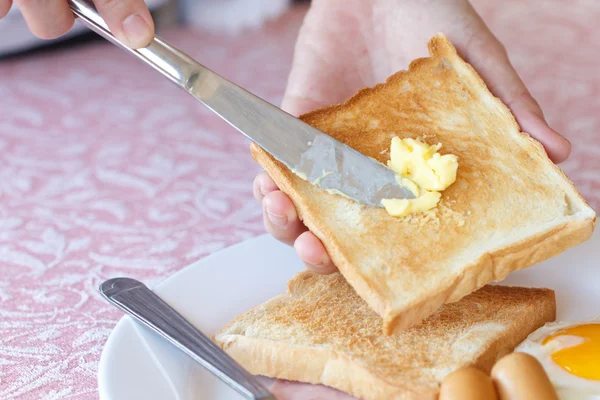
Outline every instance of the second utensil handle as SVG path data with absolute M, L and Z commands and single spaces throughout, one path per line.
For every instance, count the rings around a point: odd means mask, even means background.
M 100 290 L 109 301 L 153 330 L 158 333 L 248 399 L 257 400 L 275 400 L 268 390 L 259 383 L 256 378 L 245 370 L 234 360 L 209 338 L 193 326 L 182 316 L 142 283 L 129 278 L 116 278 L 103 283 Z

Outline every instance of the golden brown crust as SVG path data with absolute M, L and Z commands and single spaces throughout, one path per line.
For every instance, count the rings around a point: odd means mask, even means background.
M 341 390 L 361 399 L 433 400 L 436 398 L 436 391 L 428 390 L 421 393 L 416 393 L 406 389 L 393 386 L 375 376 L 350 360 L 331 351 L 312 347 L 297 346 L 282 342 L 273 342 L 261 339 L 251 339 L 244 336 L 237 336 L 227 344 L 226 351 L 231 356 L 247 370 L 252 374 L 307 383 L 320 384 Z
M 408 71 L 400 71 L 389 78 L 386 83 L 362 90 L 343 104 L 335 105 L 303 115 L 303 120 L 363 153 L 385 163 L 388 158 L 389 142 L 393 136 L 420 137 L 431 144 L 442 142 L 442 151 L 459 156 L 458 180 L 444 192 L 439 206 L 433 211 L 398 219 L 390 216 L 382 209 L 367 207 L 328 193 L 299 178 L 257 146 L 251 146 L 253 156 L 295 204 L 301 219 L 322 242 L 339 270 L 365 301 L 381 316 L 387 333 L 396 333 L 421 321 L 445 303 L 456 301 L 489 282 L 502 279 L 510 272 L 538 263 L 588 239 L 595 225 L 595 215 L 560 169 L 549 160 L 540 144 L 528 135 L 521 132 L 514 117 L 506 106 L 491 94 L 477 73 L 458 56 L 452 44 L 442 35 L 436 35 L 429 43 L 430 57 L 413 61 Z
M 253 309 L 231 321 L 216 337 L 216 341 L 245 368 L 255 374 L 330 386 L 364 399 L 434 399 L 438 391 L 438 385 L 448 373 L 466 366 L 474 366 L 488 372 L 496 360 L 510 352 L 534 330 L 555 317 L 555 301 L 553 291 L 546 289 L 533 289 L 498 286 L 487 286 L 455 303 L 446 305 L 422 323 L 395 336 L 383 335 L 381 320 L 354 291 L 339 273 L 323 276 L 303 271 L 290 281 L 288 293 L 279 296 Z

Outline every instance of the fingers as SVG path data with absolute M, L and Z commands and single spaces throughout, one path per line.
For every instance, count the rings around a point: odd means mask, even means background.
M 0 18 L 1 18 L 5 17 L 8 13 L 12 5 L 12 0 L 0 0 Z
M 541 142 L 550 158 L 557 163 L 564 161 L 568 158 L 571 150 L 571 144 L 567 139 L 551 128 L 546 121 L 539 105 L 531 95 L 511 63 L 503 46 L 485 26 L 481 31 L 472 38 L 464 50 L 467 61 L 472 64 L 488 85 L 489 89 L 509 107 L 515 116 L 522 130 Z
M 264 224 L 267 231 L 278 240 L 290 245 L 294 243 L 300 234 L 308 230 L 299 219 L 294 205 L 287 195 L 280 191 L 276 184 L 264 170 L 256 176 L 253 185 L 253 193 L 256 200 L 262 203 Z
M 294 246 L 299 256 L 304 262 L 309 270 L 322 274 L 330 274 L 337 271 L 337 269 L 332 262 L 325 248 L 319 239 L 313 234 L 307 231 L 301 234 L 295 241 Z
M 147 46 L 152 40 L 154 33 L 154 25 L 149 11 L 144 0 L 94 0 L 96 7 L 114 35 L 127 45 L 133 48 L 139 48 Z M 75 20 L 66 0 L 15 0 L 21 11 L 31 32 L 38 37 L 45 39 L 53 39 L 62 35 L 70 30 Z M 0 17 L 4 16 L 10 7 L 10 0 L 0 0 Z
M 256 200 L 262 203 L 263 198 L 267 194 L 274 191 L 279 190 L 276 184 L 270 177 L 267 173 L 263 171 L 263 172 L 259 173 L 254 180 L 253 185 L 253 194 Z
M 528 94 L 518 97 L 514 97 L 512 101 L 507 101 L 507 105 L 511 108 L 523 130 L 531 135 L 543 144 L 549 156 L 556 164 L 567 160 L 571 151 L 571 144 L 567 139 L 551 128 L 550 128 L 543 115 L 541 109 L 535 100 Z
M 154 35 L 154 24 L 152 18 L 144 0 L 94 0 L 97 10 L 105 21 L 111 31 L 117 38 L 130 47 L 135 49 L 145 47 L 150 43 Z
M 282 101 L 281 108 L 285 111 L 295 116 L 300 116 L 311 111 L 312 111 L 326 106 L 330 104 L 323 101 L 318 101 L 311 99 L 302 98 L 291 94 L 289 88 L 286 92 Z
M 356 21 L 355 6 L 344 7 L 341 3 L 352 3 L 356 5 L 370 2 L 340 0 L 342 1 L 314 1 L 306 15 L 296 41 L 292 66 L 282 104 L 282 109 L 296 116 L 333 104 L 342 102 L 361 88 L 376 83 L 370 68 L 362 68 L 369 60 L 366 38 L 370 36 L 361 29 L 350 28 L 346 21 Z M 330 18 L 333 12 L 336 18 Z M 352 46 L 343 45 L 352 42 Z
M 337 271 L 330 258 L 325 248 L 318 238 L 308 231 L 305 225 L 300 221 L 293 203 L 285 193 L 281 192 L 275 183 L 266 172 L 260 172 L 253 182 L 253 193 L 256 200 L 262 202 L 264 224 L 267 231 L 278 240 L 287 244 L 293 244 L 298 254 L 306 265 L 308 269 L 318 273 L 329 274 Z
M 15 4 L 17 4 L 26 22 L 28 27 L 33 34 L 43 39 L 53 39 L 58 37 L 69 31 L 74 22 L 74 17 L 66 1 L 64 0 L 15 0 Z M 7 0 L 0 0 L 2 2 Z
M 278 240 L 287 244 L 293 244 L 300 234 L 307 229 L 299 219 L 294 205 L 287 195 L 277 189 L 265 195 L 262 201 L 264 225 L 267 231 Z

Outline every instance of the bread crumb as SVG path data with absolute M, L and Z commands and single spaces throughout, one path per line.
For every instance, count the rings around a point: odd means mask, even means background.
M 371 120 L 369 123 L 369 128 L 372 129 L 376 129 L 379 125 L 380 121 L 378 120 Z
M 416 214 L 411 214 L 406 216 L 402 218 L 402 221 L 414 225 L 423 226 L 427 224 L 436 228 L 440 228 L 440 220 L 437 213 L 437 209 L 434 209 Z

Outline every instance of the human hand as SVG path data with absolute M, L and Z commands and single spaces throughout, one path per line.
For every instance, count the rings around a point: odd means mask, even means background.
M 453 43 L 462 57 L 473 66 L 486 82 L 490 90 L 510 108 L 522 128 L 543 144 L 550 158 L 556 163 L 566 160 L 570 152 L 570 142 L 548 126 L 539 106 L 530 94 L 510 62 L 504 47 L 491 32 L 467 0 L 314 0 L 306 16 L 297 41 L 292 69 L 282 106 L 288 112 L 297 115 L 345 100 L 362 88 L 384 81 L 389 75 L 406 68 L 412 59 L 428 56 L 424 44 L 438 32 L 443 32 Z M 301 222 L 290 198 L 278 189 L 277 184 L 263 171 L 254 179 L 253 190 L 255 198 L 262 203 L 265 228 L 269 233 L 282 242 L 292 244 L 309 269 L 321 273 L 330 273 L 336 270 L 323 244 Z
M 154 23 L 144 0 L 93 0 L 99 13 L 106 22 L 113 34 L 131 48 L 139 48 L 147 46 L 154 36 Z M 18 6 L 29 28 L 33 34 L 43 39 L 51 39 L 61 36 L 70 30 L 74 22 L 74 16 L 69 7 L 67 0 L 14 0 L 14 3 Z M 0 18 L 6 16 L 12 5 L 12 0 L 0 0 Z

